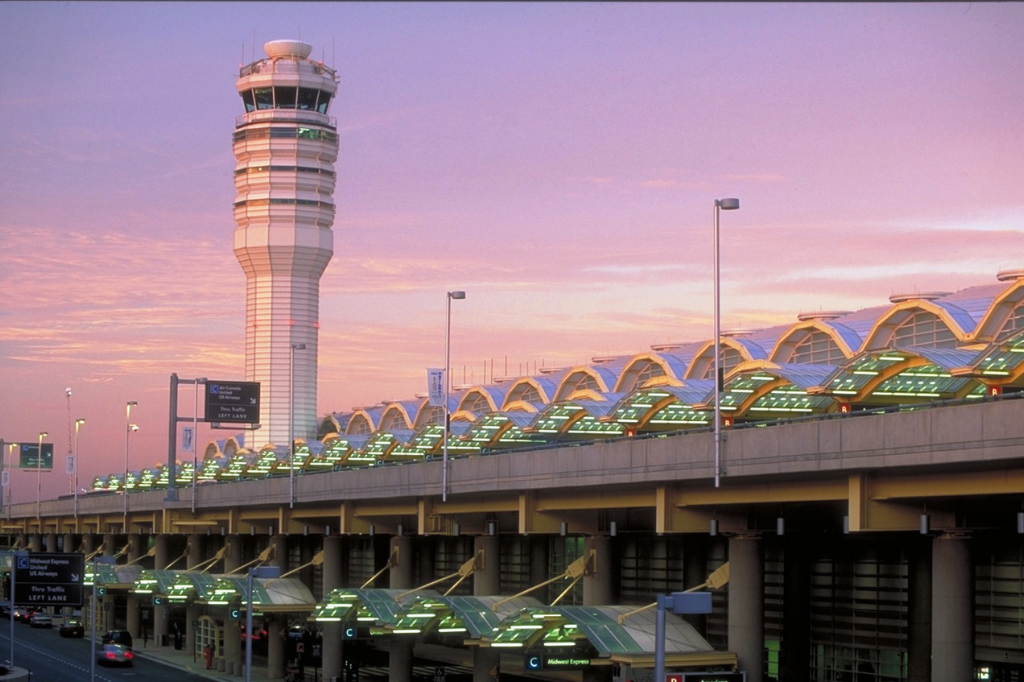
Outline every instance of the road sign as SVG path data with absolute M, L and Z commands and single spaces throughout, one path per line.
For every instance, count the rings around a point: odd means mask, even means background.
M 40 461 L 40 448 L 38 443 L 19 443 L 19 462 L 21 468 L 44 469 L 52 469 L 53 461 L 53 443 L 42 443 L 41 462 Z
M 260 382 L 230 382 L 210 381 L 206 383 L 205 421 L 210 422 L 255 424 L 259 422 L 260 410 Z
M 15 560 L 15 603 L 44 606 L 81 606 L 83 602 L 84 557 L 82 553 L 32 553 L 26 556 L 17 556 Z

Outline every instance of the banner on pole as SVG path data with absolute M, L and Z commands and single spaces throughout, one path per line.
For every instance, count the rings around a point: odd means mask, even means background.
M 431 368 L 427 368 L 428 390 L 428 404 L 431 406 L 443 406 L 444 402 L 444 389 L 445 373 L 443 369 Z
M 181 440 L 183 452 L 194 452 L 194 431 L 193 427 L 182 427 L 182 436 Z

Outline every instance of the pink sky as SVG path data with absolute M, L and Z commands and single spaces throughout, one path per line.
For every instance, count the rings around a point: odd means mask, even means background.
M 0 439 L 31 442 L 47 430 L 57 452 L 55 473 L 43 475 L 43 498 L 66 492 L 69 419 L 86 418 L 79 440 L 81 482 L 124 468 L 126 400 L 136 400 L 130 467 L 152 466 L 166 461 L 169 376 L 244 379 L 244 276 L 232 252 L 232 129 L 243 107 L 233 88 L 239 64 L 260 57 L 266 40 L 300 38 L 341 73 L 339 96 L 331 108 L 340 132 L 334 257 L 321 282 L 320 414 L 411 396 L 425 390 L 425 367 L 443 365 L 445 291 L 464 288 L 468 299 L 453 304 L 452 374 L 471 382 L 540 365 L 580 365 L 596 355 L 644 352 L 651 344 L 710 338 L 712 298 L 711 215 L 715 197 L 738 196 L 742 210 L 722 215 L 723 328 L 791 323 L 801 311 L 882 306 L 893 292 L 957 289 L 993 281 L 998 270 L 1023 267 L 1024 188 L 1024 3 L 794 4 L 58 3 L 4 2 L 0 9 Z M 15 502 L 36 500 L 35 471 L 13 473 Z M 200 443 L 231 434 L 200 427 Z M 184 389 L 180 413 L 191 414 L 191 393 Z

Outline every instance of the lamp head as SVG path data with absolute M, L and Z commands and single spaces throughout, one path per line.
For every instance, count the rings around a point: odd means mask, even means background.
M 738 198 L 725 198 L 716 200 L 715 204 L 722 210 L 734 210 L 739 209 L 740 206 Z
M 75 423 L 76 427 L 80 427 L 80 426 L 85 424 L 86 420 L 84 418 L 80 418 L 75 420 Z
M 41 432 L 40 431 L 39 436 L 40 441 L 49 435 L 48 432 Z
M 465 291 L 452 291 L 447 294 L 450 299 L 461 300 L 466 298 L 466 294 Z

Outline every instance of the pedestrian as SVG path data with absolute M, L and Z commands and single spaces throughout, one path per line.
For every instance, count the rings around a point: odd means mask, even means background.
M 210 670 L 212 666 L 214 650 L 212 643 L 208 643 L 204 650 L 204 657 L 206 665 L 206 669 Z

